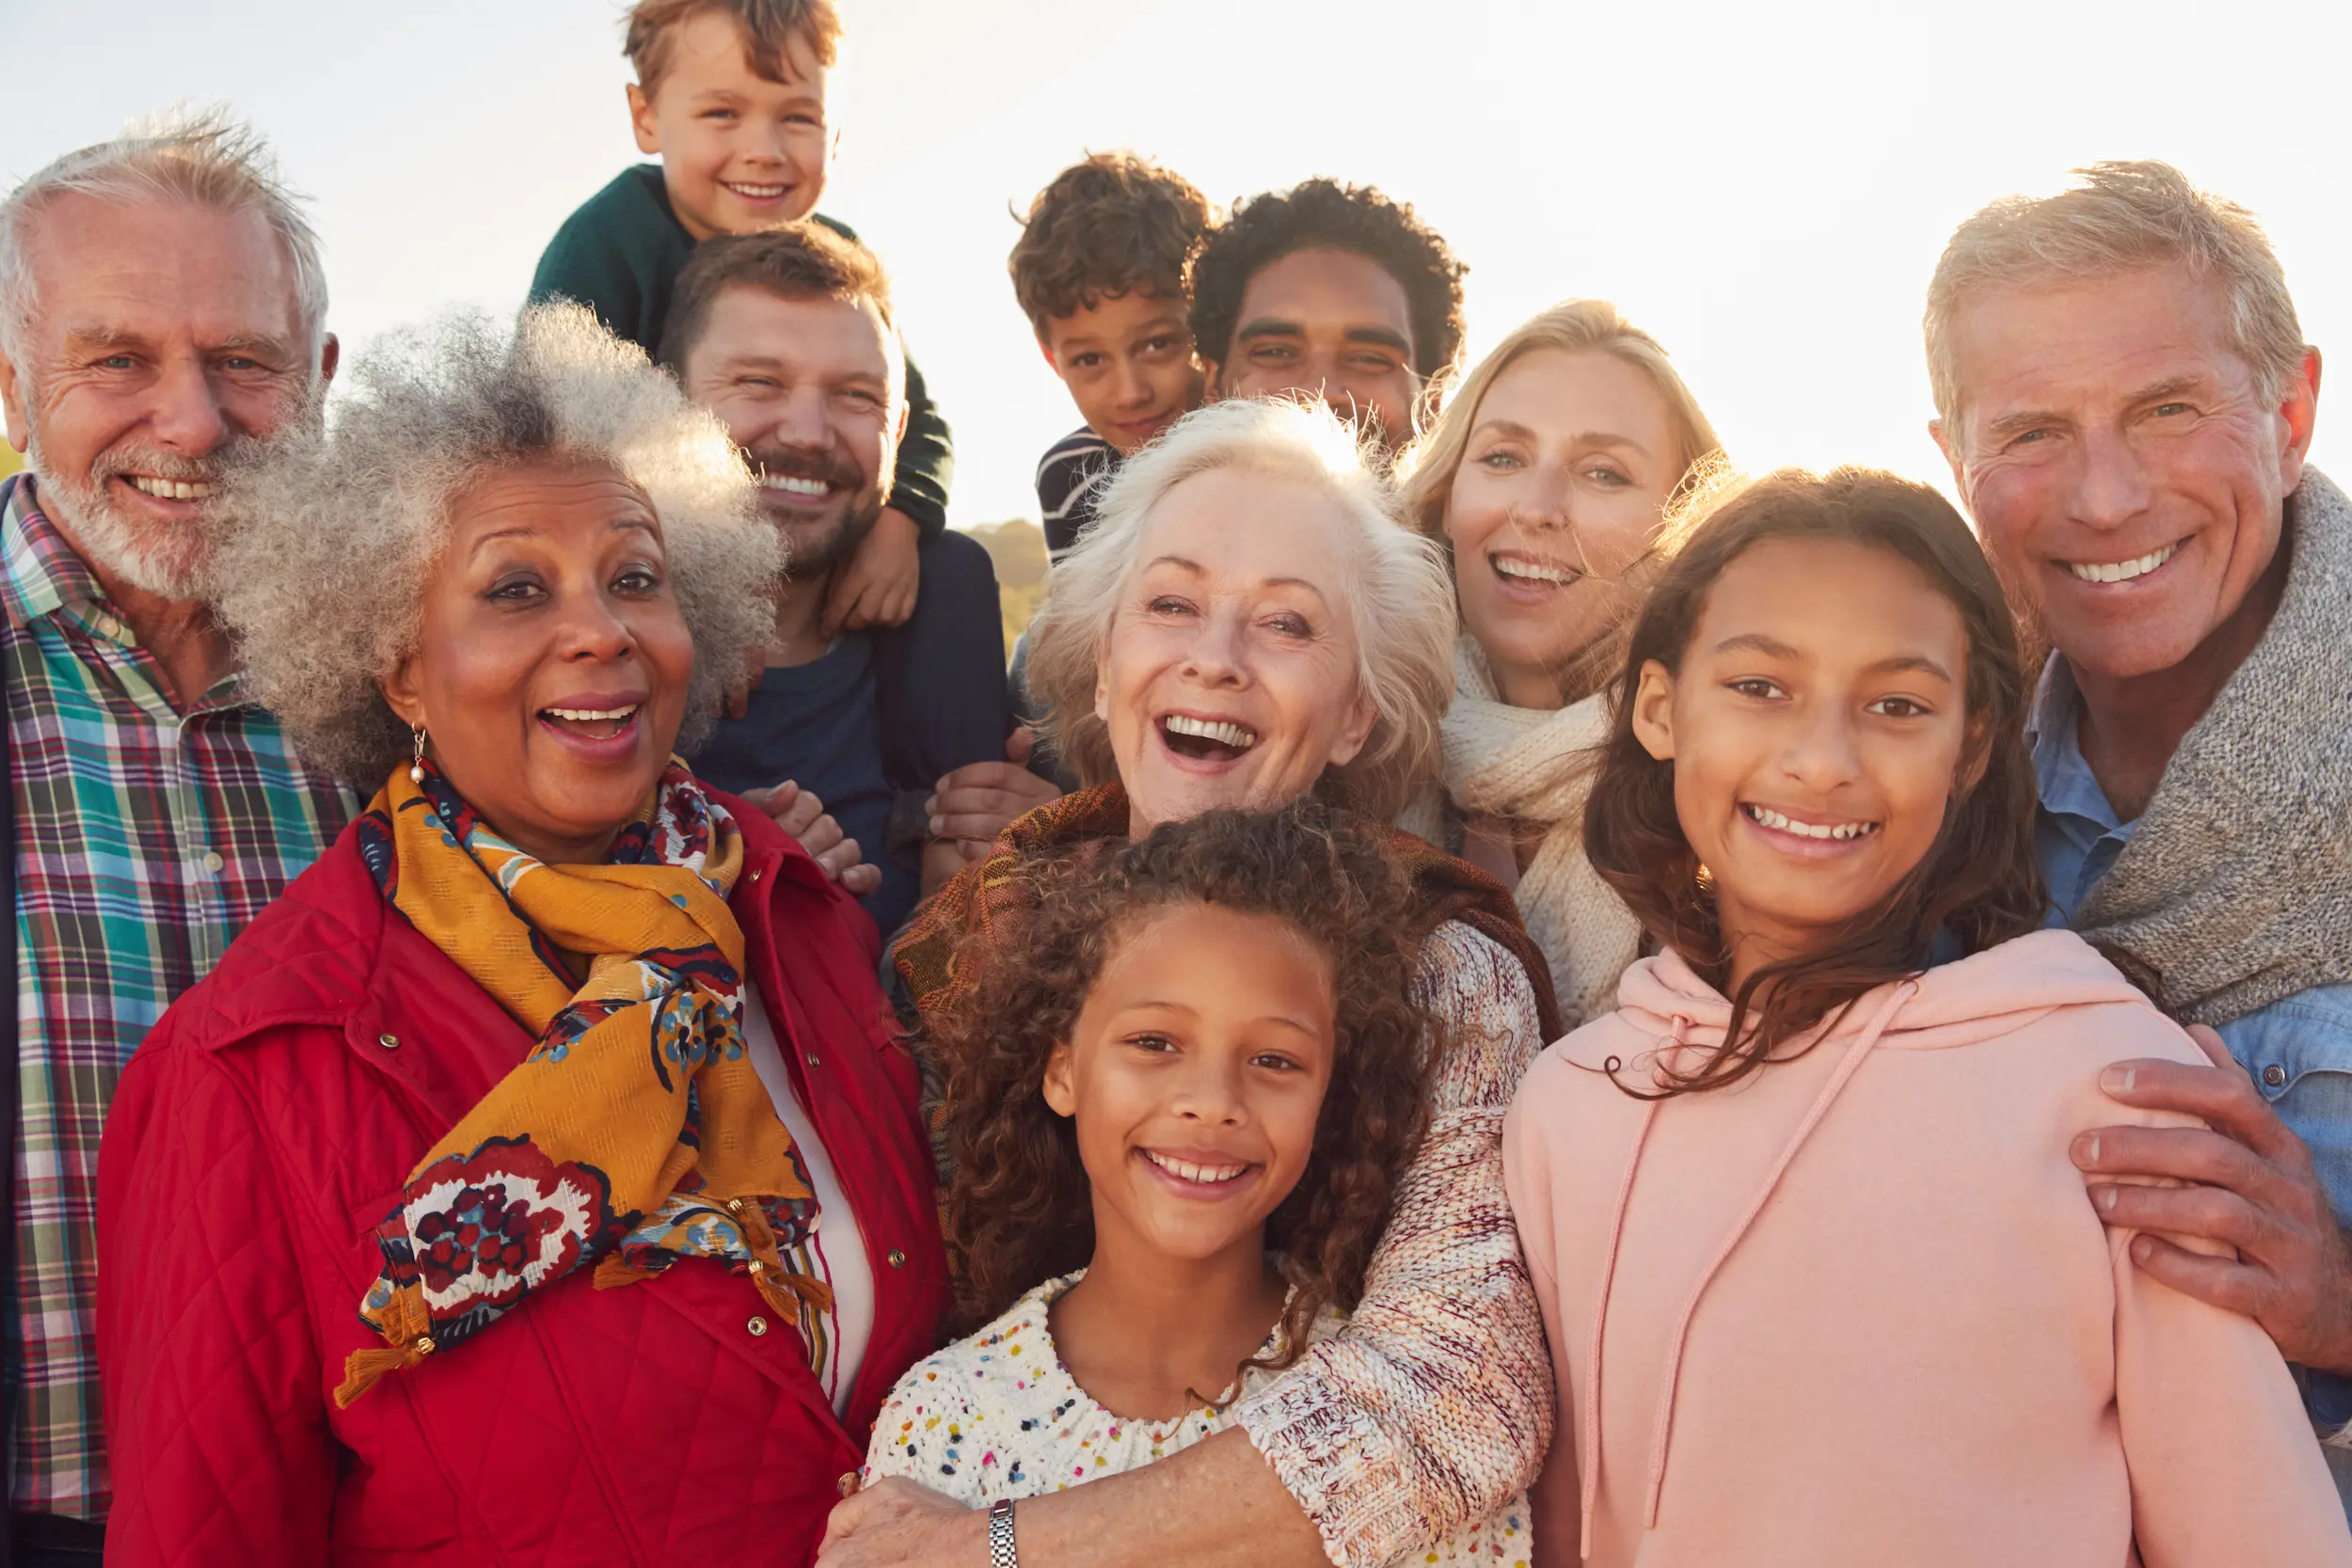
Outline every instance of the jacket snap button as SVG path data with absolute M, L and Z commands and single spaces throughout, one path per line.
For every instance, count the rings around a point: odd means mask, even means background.
M 819 1066 L 819 1056 L 815 1053 L 809 1053 L 805 1054 L 806 1065 L 813 1068 Z
M 386 1050 L 395 1050 L 399 1048 L 401 1042 L 396 1035 L 389 1033 L 379 1034 L 378 1044 Z
M 2263 1081 L 2267 1086 L 2278 1087 L 2285 1083 L 2287 1075 L 2282 1066 L 2275 1063 L 2265 1066 L 2263 1071 Z
M 769 1323 L 765 1317 L 755 1315 L 749 1319 L 746 1326 L 749 1333 L 755 1338 L 763 1337 L 769 1332 Z
M 893 1248 L 886 1255 L 886 1261 L 890 1267 L 895 1269 L 903 1267 L 906 1261 L 906 1256 L 902 1250 Z

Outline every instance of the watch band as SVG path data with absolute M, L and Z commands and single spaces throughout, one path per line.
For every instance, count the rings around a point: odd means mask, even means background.
M 1014 1503 L 1012 1499 L 1000 1497 L 991 1504 L 988 1514 L 988 1536 L 991 1568 L 1019 1568 L 1014 1538 L 1013 1518 Z

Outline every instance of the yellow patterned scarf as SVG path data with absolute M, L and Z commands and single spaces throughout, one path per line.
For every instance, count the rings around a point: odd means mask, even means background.
M 385 1265 L 359 1311 L 388 1348 L 353 1353 L 336 1401 L 346 1407 L 385 1374 L 460 1343 L 582 1264 L 596 1263 L 598 1288 L 647 1278 L 686 1255 L 731 1260 L 781 1313 L 804 1318 L 831 1304 L 822 1282 L 787 1273 L 778 1254 L 814 1229 L 818 1203 L 804 1165 L 745 1052 L 740 1026 L 744 941 L 726 901 L 743 861 L 735 823 L 675 760 L 603 864 L 550 865 L 527 855 L 491 831 L 428 764 L 421 784 L 399 768 L 358 825 L 362 856 L 392 906 L 538 1038 L 532 1050 L 421 1162 L 377 1235 Z

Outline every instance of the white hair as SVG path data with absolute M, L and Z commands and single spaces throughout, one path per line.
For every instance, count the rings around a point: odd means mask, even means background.
M 1157 439 L 1124 462 L 1100 499 L 1096 519 L 1054 571 L 1049 595 L 1029 635 L 1028 685 L 1044 707 L 1043 726 L 1059 753 L 1089 785 L 1116 776 L 1107 725 L 1092 711 L 1098 667 L 1152 514 L 1178 484 L 1206 472 L 1237 470 L 1310 483 L 1331 499 L 1344 521 L 1342 569 L 1359 652 L 1358 680 L 1377 715 L 1361 752 L 1327 778 L 1326 790 L 1341 802 L 1383 821 L 1391 820 L 1431 778 L 1438 752 L 1438 726 L 1454 693 L 1454 598 L 1444 560 L 1435 544 L 1404 524 L 1393 487 L 1368 464 L 1357 433 L 1319 402 L 1260 397 L 1217 402 L 1184 416 Z
M 1952 322 L 1968 295 L 1984 289 L 2026 289 L 2105 279 L 2162 265 L 2185 265 L 2194 277 L 2217 279 L 2228 293 L 2233 346 L 2253 372 L 2260 398 L 2275 403 L 2308 352 L 2280 265 L 2258 222 L 2246 208 L 2197 188 L 2181 171 L 2160 161 L 2102 162 L 2073 172 L 2078 182 L 2053 197 L 2010 197 L 1988 205 L 1962 224 L 1947 245 L 1930 286 L 1924 326 L 1932 393 L 1939 417 L 1949 425 L 1959 420 L 1962 397 L 1951 345 Z
M 68 152 L 24 181 L 0 203 L 0 353 L 13 358 L 38 307 L 27 252 L 30 231 L 42 210 L 60 196 L 80 195 L 111 203 L 181 202 L 226 212 L 259 211 L 285 245 L 294 274 L 297 312 L 314 360 L 324 341 L 327 289 L 318 239 L 296 196 L 281 182 L 276 159 L 262 135 L 221 109 L 174 113 L 131 129 L 120 138 Z
M 457 313 L 375 345 L 358 362 L 328 430 L 305 429 L 262 445 L 229 479 L 230 529 L 215 555 L 211 594 L 244 659 L 255 694 L 313 763 L 367 791 L 407 757 L 411 735 L 385 702 L 380 684 L 417 645 L 424 585 L 450 537 L 453 499 L 490 470 L 555 459 L 606 466 L 643 491 L 660 522 L 672 587 L 694 645 L 695 666 L 679 747 L 689 748 L 715 712 L 721 693 L 772 633 L 771 594 L 782 570 L 782 541 L 755 511 L 755 484 L 716 417 L 693 405 L 635 346 L 613 338 L 584 307 L 564 303 L 530 308 L 511 331 L 478 314 Z

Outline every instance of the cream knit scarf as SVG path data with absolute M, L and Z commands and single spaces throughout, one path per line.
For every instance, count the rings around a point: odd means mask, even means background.
M 1456 693 L 1442 723 L 1442 781 L 1447 796 L 1460 810 L 1515 817 L 1543 832 L 1540 843 L 1515 893 L 1530 936 L 1549 962 L 1561 1011 L 1568 1029 L 1614 1007 L 1618 977 L 1639 954 L 1640 926 L 1616 894 L 1594 873 L 1582 848 L 1583 809 L 1591 776 L 1569 766 L 1576 754 L 1600 747 L 1609 732 L 1606 697 L 1597 695 L 1553 713 L 1513 706 L 1501 701 L 1479 646 L 1466 633 L 1456 643 Z
M 2085 938 L 2116 945 L 2157 969 L 2171 1006 L 2188 1021 L 2220 1025 L 2313 986 L 2352 981 L 2352 499 L 2316 470 L 2306 468 L 2303 483 L 2288 502 L 2284 547 L 2292 551 L 2283 597 L 2265 636 L 2177 750 L 2127 846 L 2078 911 L 2074 926 Z

